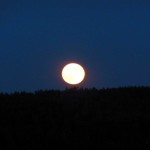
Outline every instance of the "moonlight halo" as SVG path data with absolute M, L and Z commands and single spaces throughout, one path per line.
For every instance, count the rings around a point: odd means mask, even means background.
M 85 72 L 82 66 L 76 63 L 70 63 L 65 66 L 64 67 L 62 70 L 62 76 L 63 80 L 69 84 L 76 85 L 74 84 L 78 84 L 82 82 L 85 76 Z

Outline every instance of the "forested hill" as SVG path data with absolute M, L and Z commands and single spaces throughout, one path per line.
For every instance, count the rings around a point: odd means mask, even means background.
M 40 149 L 44 150 L 65 148 L 66 147 L 72 149 L 86 149 L 84 150 L 93 149 L 115 149 L 122 150 L 147 147 L 150 143 L 149 142 L 150 137 L 148 128 L 146 126 L 150 121 L 150 87 L 129 87 L 125 88 L 103 89 L 99 90 L 94 88 L 90 89 L 74 88 L 67 89 L 63 91 L 55 90 L 50 90 L 38 91 L 34 93 L 20 92 L 9 94 L 0 93 L 0 116 L 1 120 L 0 127 L 0 138 L 2 149 L 8 149 L 13 148 L 21 150 Z M 145 128 L 148 131 L 144 131 Z

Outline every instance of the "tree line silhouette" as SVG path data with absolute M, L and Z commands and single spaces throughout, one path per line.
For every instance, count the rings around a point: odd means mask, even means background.
M 17 92 L 10 94 L 4 93 L 0 93 L 0 116 L 1 120 L 0 127 L 0 145 L 2 150 L 13 148 L 20 150 L 40 149 L 45 150 L 66 148 L 70 148 L 71 150 L 84 149 L 86 150 L 91 149 L 105 149 L 126 150 L 138 148 L 144 149 L 150 145 L 150 127 L 149 129 L 150 121 L 150 87 L 130 87 L 106 89 L 101 89 L 99 90 L 95 88 L 88 89 L 73 87 L 74 88 L 69 88 L 63 91 L 57 90 L 40 90 L 33 93 L 23 92 Z

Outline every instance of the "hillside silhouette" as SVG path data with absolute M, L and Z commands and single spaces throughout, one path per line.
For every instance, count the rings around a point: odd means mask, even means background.
M 21 92 L 17 92 L 10 94 L 4 93 L 0 93 L 0 116 L 1 120 L 0 127 L 0 149 L 3 150 L 7 149 L 24 150 L 38 149 L 39 150 L 55 150 L 65 148 L 70 148 L 70 150 L 76 150 L 80 149 L 85 150 L 109 150 L 109 149 L 113 150 L 146 149 L 150 144 L 150 87 L 129 87 L 121 88 L 103 89 L 99 90 L 95 88 L 88 89 L 73 87 L 75 88 L 70 88 L 63 91 L 57 90 L 41 90 L 33 93 Z

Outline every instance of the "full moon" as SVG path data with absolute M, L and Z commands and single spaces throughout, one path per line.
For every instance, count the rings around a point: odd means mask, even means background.
M 82 66 L 76 63 L 70 63 L 65 66 L 64 67 L 62 70 L 62 76 L 63 80 L 69 84 L 74 84 L 72 85 L 78 84 L 83 81 L 83 80 L 85 76 L 85 72 Z

